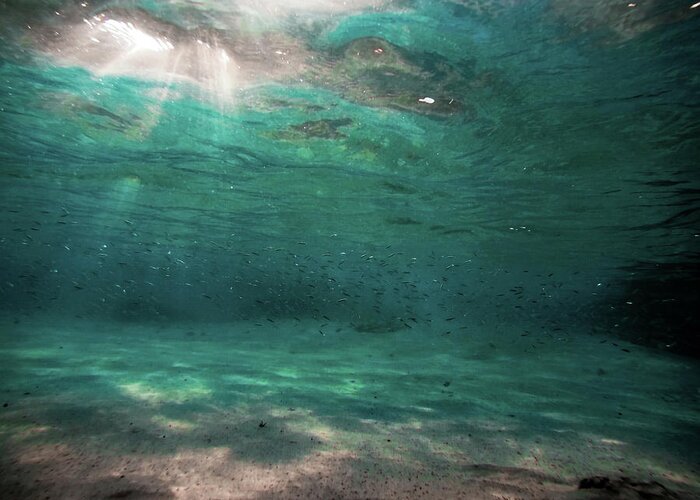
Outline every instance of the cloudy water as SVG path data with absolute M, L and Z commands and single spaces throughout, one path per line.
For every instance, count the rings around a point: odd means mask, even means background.
M 113 1 L 0 0 L 0 498 L 700 498 L 699 283 L 700 6 L 689 0 L 590 1 L 542 0 L 240 0 L 117 0 Z

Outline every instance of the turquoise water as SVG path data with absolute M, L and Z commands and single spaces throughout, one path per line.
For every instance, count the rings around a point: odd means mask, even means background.
M 700 10 L 689 1 L 589 2 L 580 5 L 560 0 L 222 2 L 120 0 L 111 2 L 13 1 L 0 2 L 0 360 L 0 498 L 613 498 L 613 494 L 699 497 L 698 329 L 698 78 Z M 610 478 L 609 488 L 578 486 L 591 475 Z

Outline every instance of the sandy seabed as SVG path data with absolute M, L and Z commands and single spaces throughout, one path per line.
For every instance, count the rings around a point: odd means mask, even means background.
M 323 337 L 313 321 L 279 321 L 208 325 L 121 324 L 80 320 L 69 323 L 44 319 L 3 320 L 0 337 L 3 364 L 0 370 L 0 498 L 33 498 L 465 498 L 470 499 L 699 498 L 697 368 L 695 361 L 572 331 L 566 337 L 533 339 L 510 334 L 508 328 L 457 337 L 431 337 L 428 330 L 369 335 L 356 332 L 346 324 L 326 325 Z

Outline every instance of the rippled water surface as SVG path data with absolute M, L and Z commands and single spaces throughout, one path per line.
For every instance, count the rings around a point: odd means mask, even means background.
M 289 497 L 605 498 L 609 495 L 698 495 L 698 253 L 700 8 L 691 1 L 454 0 L 158 1 L 6 0 L 0 3 L 0 400 L 0 498 L 256 498 Z

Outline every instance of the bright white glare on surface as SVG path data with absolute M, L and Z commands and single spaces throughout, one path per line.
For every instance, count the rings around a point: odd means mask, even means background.
M 97 29 L 102 32 L 110 34 L 118 43 L 126 46 L 127 48 L 135 50 L 149 50 L 155 52 L 161 52 L 174 49 L 176 47 L 166 38 L 154 37 L 139 29 L 131 22 L 119 21 L 115 19 L 107 19 L 103 16 L 96 16 L 91 19 L 82 19 L 91 29 Z M 91 36 L 91 40 L 95 42 L 101 42 L 96 38 Z
M 58 43 L 47 48 L 60 60 L 67 64 L 84 66 L 97 76 L 115 75 L 128 76 L 160 82 L 170 88 L 177 82 L 193 83 L 202 91 L 201 96 L 215 99 L 222 109 L 232 103 L 234 93 L 240 74 L 240 68 L 235 59 L 235 54 L 222 45 L 215 33 L 202 32 L 200 37 L 193 37 L 186 31 L 162 22 L 143 13 L 127 18 L 115 17 L 115 13 L 107 12 L 87 18 L 78 23 L 63 29 Z M 166 95 L 175 95 L 169 91 Z
M 100 31 L 108 32 L 118 40 L 125 43 L 131 48 L 138 50 L 150 50 L 156 52 L 166 51 L 174 49 L 173 44 L 166 39 L 155 37 L 148 34 L 138 29 L 130 22 L 119 21 L 113 19 L 109 19 L 99 24 Z

